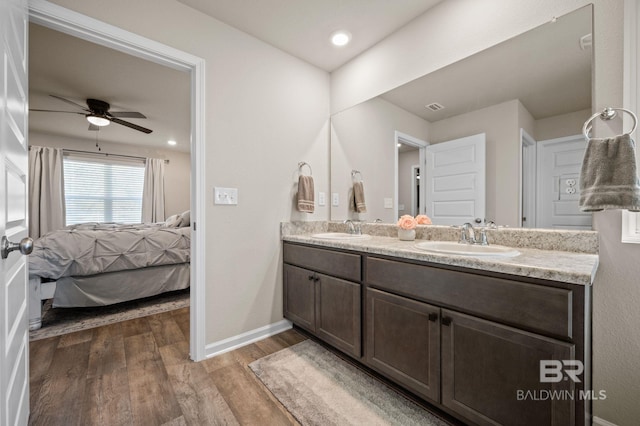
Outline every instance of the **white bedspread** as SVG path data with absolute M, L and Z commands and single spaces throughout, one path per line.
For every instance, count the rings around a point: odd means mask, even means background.
M 61 230 L 50 232 L 34 242 L 34 249 L 29 258 L 29 276 L 55 279 L 71 276 L 82 276 L 155 266 L 177 264 L 190 262 L 190 227 L 178 228 L 165 227 L 163 223 L 127 225 L 108 223 L 85 223 L 85 224 L 73 225 Z

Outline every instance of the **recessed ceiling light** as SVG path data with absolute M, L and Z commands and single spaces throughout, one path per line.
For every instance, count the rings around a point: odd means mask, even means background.
M 350 41 L 351 39 L 351 35 L 348 31 L 342 30 L 341 30 L 334 32 L 331 36 L 331 40 L 332 44 L 339 47 L 347 45 Z
M 178 143 L 174 140 L 168 140 L 168 142 L 167 143 L 172 146 L 178 145 L 176 144 Z

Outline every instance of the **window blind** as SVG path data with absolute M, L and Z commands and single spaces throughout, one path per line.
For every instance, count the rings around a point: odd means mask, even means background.
M 142 198 L 144 179 L 144 164 L 140 162 L 131 162 L 115 161 L 103 158 L 96 159 L 71 156 L 64 156 L 64 179 L 66 218 L 66 225 L 88 222 L 108 222 L 141 223 Z

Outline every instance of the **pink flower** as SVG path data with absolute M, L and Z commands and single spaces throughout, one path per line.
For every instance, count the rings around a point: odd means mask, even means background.
M 415 228 L 417 224 L 416 220 L 410 215 L 404 215 L 402 216 L 401 216 L 398 222 L 398 226 L 402 229 L 408 230 L 415 229 Z
M 432 223 L 431 219 L 427 216 L 425 215 L 417 215 L 415 219 L 416 219 L 417 224 L 422 225 L 431 225 Z

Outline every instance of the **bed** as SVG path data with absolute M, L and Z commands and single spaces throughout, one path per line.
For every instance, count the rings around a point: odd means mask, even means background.
M 187 211 L 181 215 L 174 215 L 165 222 L 148 224 L 88 223 L 73 225 L 48 233 L 34 242 L 34 249 L 29 258 L 29 327 L 32 331 L 41 327 L 43 300 L 53 298 L 52 307 L 57 308 L 103 306 L 153 296 L 166 292 L 188 288 L 190 284 L 190 223 Z

